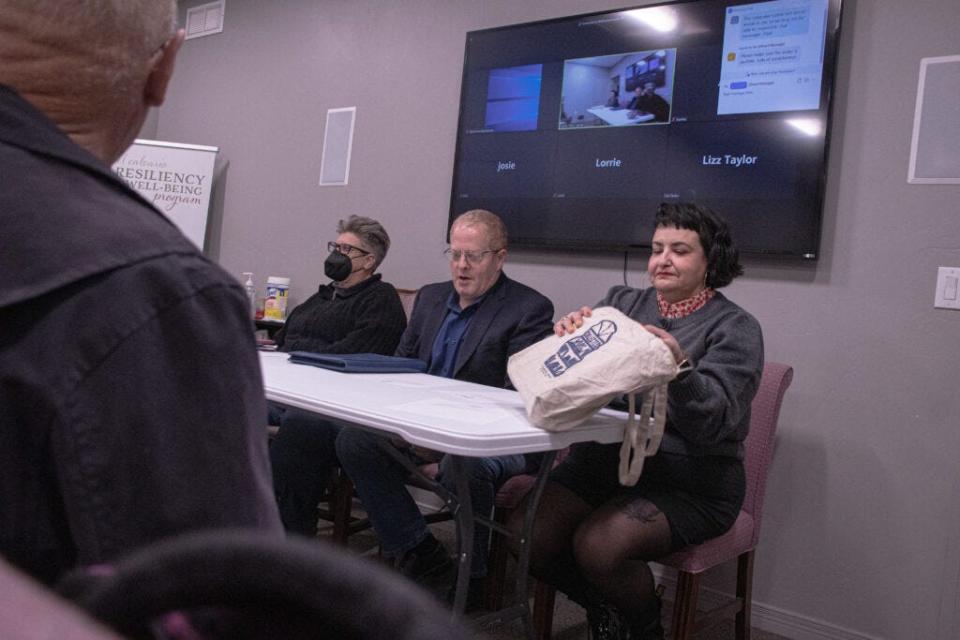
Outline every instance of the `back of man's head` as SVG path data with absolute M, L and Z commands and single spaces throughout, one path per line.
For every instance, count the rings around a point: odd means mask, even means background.
M 142 116 L 155 100 L 148 99 L 144 105 L 144 91 L 161 58 L 165 57 L 164 48 L 175 32 L 176 4 L 173 0 L 0 0 L 0 83 L 8 85 L 42 111 L 71 136 L 80 130 L 107 127 L 116 131 L 122 128 L 139 128 L 133 121 Z

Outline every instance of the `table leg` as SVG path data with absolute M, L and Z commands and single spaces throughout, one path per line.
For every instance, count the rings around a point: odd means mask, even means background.
M 494 534 L 513 535 L 507 528 L 486 515 L 474 514 L 470 497 L 469 480 L 462 456 L 449 454 L 456 488 L 456 494 L 449 491 L 439 483 L 424 476 L 406 454 L 385 441 L 385 449 L 407 469 L 424 480 L 431 490 L 443 499 L 454 518 L 457 537 L 457 574 L 453 607 L 453 617 L 461 617 L 465 609 L 469 586 L 475 522 L 479 522 L 489 527 Z M 527 593 L 527 588 L 532 532 L 538 505 L 556 456 L 557 451 L 546 451 L 543 456 L 535 483 L 528 494 L 522 529 L 518 543 L 518 561 L 516 581 L 512 604 L 499 612 L 494 612 L 478 618 L 474 621 L 481 628 L 498 624 L 517 617 L 522 617 L 527 638 L 532 640 L 535 636 Z
M 518 542 L 517 570 L 514 593 L 510 604 L 501 611 L 488 614 L 475 620 L 476 624 L 482 628 L 499 624 L 518 617 L 522 618 L 526 636 L 530 640 L 536 638 L 527 593 L 528 575 L 533 526 L 539 502 L 557 453 L 556 451 L 548 451 L 544 453 L 535 483 L 527 495 L 527 499 L 522 529 Z M 489 526 L 495 533 L 508 536 L 515 535 L 504 526 L 489 519 L 477 516 L 476 519 Z
M 544 454 L 534 487 L 529 491 L 524 518 L 524 522 L 519 545 L 516 587 L 516 592 L 526 606 L 523 615 L 523 620 L 527 637 L 531 639 L 536 635 L 532 622 L 527 595 L 527 585 L 531 546 L 532 531 L 538 505 L 557 452 L 549 451 Z
M 456 525 L 458 545 L 458 564 L 453 611 L 455 616 L 462 615 L 465 609 L 469 586 L 474 534 L 474 517 L 469 488 L 469 480 L 463 460 L 460 456 L 449 456 L 455 480 L 458 506 L 454 514 Z

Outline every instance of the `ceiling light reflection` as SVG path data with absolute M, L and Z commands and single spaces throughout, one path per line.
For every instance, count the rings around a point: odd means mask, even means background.
M 813 137 L 820 135 L 822 131 L 822 125 L 820 120 L 812 118 L 801 118 L 797 119 L 788 119 L 785 122 L 806 135 Z
M 625 12 L 631 17 L 660 32 L 668 32 L 676 30 L 678 25 L 678 21 L 676 13 L 674 9 L 667 7 L 652 7 L 630 10 Z

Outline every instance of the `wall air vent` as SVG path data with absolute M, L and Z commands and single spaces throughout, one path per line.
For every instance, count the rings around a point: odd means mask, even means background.
M 219 0 L 215 2 L 206 3 L 187 10 L 186 25 L 186 39 L 190 39 L 205 36 L 222 32 L 223 28 L 225 0 Z

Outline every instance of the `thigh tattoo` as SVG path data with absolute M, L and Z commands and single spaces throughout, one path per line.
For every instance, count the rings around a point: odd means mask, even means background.
M 661 512 L 655 504 L 643 499 L 639 499 L 634 496 L 630 496 L 624 495 L 617 500 L 619 509 L 629 518 L 646 524 L 650 524 L 656 521 Z

